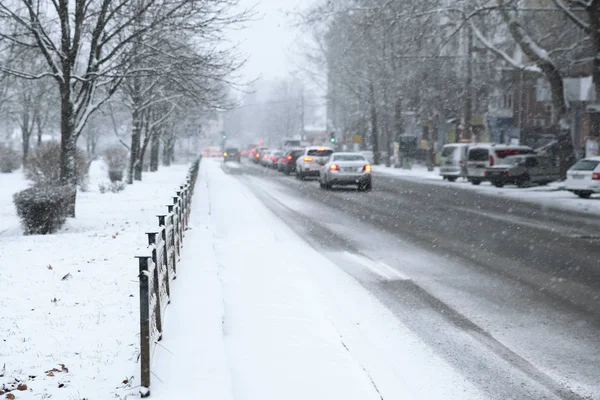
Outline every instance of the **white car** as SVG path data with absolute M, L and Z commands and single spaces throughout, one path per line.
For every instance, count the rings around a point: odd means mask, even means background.
M 575 164 L 567 171 L 567 178 L 565 184 L 565 189 L 572 192 L 582 198 L 589 198 L 594 193 L 600 193 L 600 156 L 599 156 L 582 159 Z
M 459 177 L 466 177 L 467 173 L 468 149 L 471 144 L 456 143 L 454 144 L 448 144 L 444 145 L 440 154 L 440 175 L 445 179 L 453 183 Z
M 328 160 L 330 156 L 334 151 L 331 147 L 325 147 L 311 146 L 304 149 L 304 152 L 296 159 L 296 178 L 301 179 L 301 180 L 308 176 L 319 176 L 322 167 Z
M 535 154 L 533 148 L 526 146 L 519 146 L 495 144 L 475 144 L 468 147 L 467 174 L 467 180 L 474 185 L 478 185 L 483 181 L 487 180 L 485 175 L 486 169 L 492 167 L 497 164 L 501 164 L 503 159 L 508 156 L 514 155 Z
M 359 190 L 364 191 L 368 191 L 372 190 L 372 185 L 371 166 L 367 159 L 360 153 L 342 152 L 337 152 L 332 154 L 328 161 L 321 170 L 319 180 L 321 189 L 329 189 L 334 185 L 357 185 Z

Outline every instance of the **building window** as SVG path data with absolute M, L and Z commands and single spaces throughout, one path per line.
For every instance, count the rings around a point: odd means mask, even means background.
M 502 108 L 513 108 L 513 97 L 512 93 L 507 93 L 503 95 L 502 104 Z

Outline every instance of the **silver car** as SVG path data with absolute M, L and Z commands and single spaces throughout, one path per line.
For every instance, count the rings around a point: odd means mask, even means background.
M 364 191 L 370 191 L 372 187 L 371 165 L 363 155 L 359 153 L 343 152 L 339 152 L 331 155 L 327 163 L 321 168 L 319 180 L 321 188 L 325 189 L 329 189 L 334 185 L 357 185 L 359 190 Z

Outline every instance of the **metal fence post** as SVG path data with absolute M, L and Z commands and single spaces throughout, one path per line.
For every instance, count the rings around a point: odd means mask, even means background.
M 148 397 L 150 394 L 150 334 L 150 318 L 148 272 L 148 260 L 151 258 L 147 256 L 139 256 L 139 270 L 140 300 L 140 352 L 141 378 L 141 387 L 140 391 L 141 397 Z
M 167 304 L 170 304 L 171 299 L 170 286 L 169 260 L 168 257 L 168 243 L 166 234 L 166 230 L 165 221 L 166 215 L 158 215 L 159 222 L 159 226 L 162 228 L 160 232 L 162 243 L 163 248 L 162 255 L 162 263 L 164 264 L 165 268 L 166 291 L 167 291 L 168 300 Z
M 160 265 L 157 259 L 156 240 L 157 232 L 150 232 L 152 233 L 147 233 L 148 237 L 148 242 L 149 246 L 154 246 L 152 250 L 152 255 L 151 257 L 154 263 L 153 280 L 153 287 L 151 288 L 156 296 L 156 300 L 154 314 L 156 325 L 158 332 L 158 341 L 162 340 L 162 331 L 163 333 L 162 324 L 161 306 L 160 291 L 160 282 L 159 278 L 160 274 L 159 267 Z

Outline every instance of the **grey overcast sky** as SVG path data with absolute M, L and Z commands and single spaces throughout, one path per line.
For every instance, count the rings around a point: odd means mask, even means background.
M 247 78 L 254 78 L 261 75 L 266 79 L 285 77 L 295 68 L 290 58 L 295 51 L 293 49 L 294 39 L 298 33 L 291 25 L 291 18 L 286 16 L 285 13 L 301 10 L 312 4 L 315 0 L 240 0 L 240 5 L 245 8 L 255 7 L 257 14 L 257 19 L 247 23 L 248 28 L 233 34 L 233 39 L 240 44 L 240 50 L 250 58 L 242 71 Z

